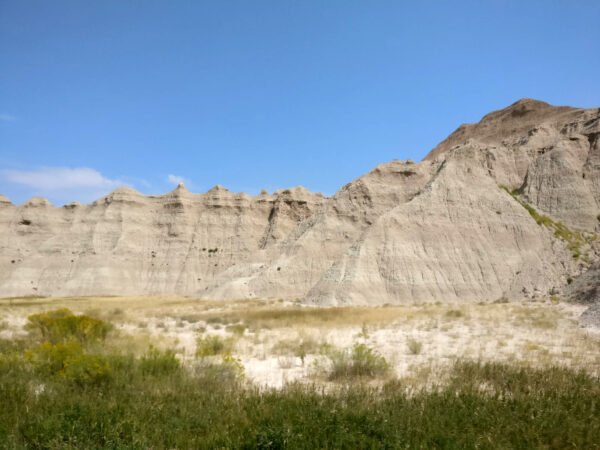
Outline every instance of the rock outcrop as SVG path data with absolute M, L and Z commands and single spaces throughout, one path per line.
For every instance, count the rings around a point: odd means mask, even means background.
M 19 206 L 0 195 L 0 296 L 41 295 L 177 294 L 216 299 L 263 298 L 300 298 L 307 302 L 321 305 L 491 301 L 504 296 L 513 298 L 534 297 L 561 291 L 598 259 L 600 252 L 600 110 L 557 107 L 527 98 L 486 116 L 477 124 L 462 125 L 419 163 L 395 160 L 378 166 L 340 189 L 332 198 L 298 187 L 250 197 L 217 186 L 203 194 L 192 194 L 182 185 L 164 195 L 148 196 L 123 187 L 89 205 L 74 203 L 58 208 L 37 197 Z

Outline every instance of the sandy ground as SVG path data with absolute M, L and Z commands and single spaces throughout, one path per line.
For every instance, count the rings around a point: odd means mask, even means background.
M 357 343 L 363 343 L 379 352 L 388 361 L 399 378 L 418 384 L 434 383 L 447 366 L 457 359 L 510 362 L 527 365 L 564 365 L 596 372 L 600 366 L 600 329 L 579 327 L 577 318 L 585 308 L 577 305 L 551 302 L 456 305 L 437 304 L 389 307 L 313 308 L 286 301 L 264 301 L 252 300 L 233 302 L 206 301 L 177 297 L 88 297 L 60 299 L 32 298 L 0 299 L 0 339 L 10 339 L 26 334 L 23 328 L 30 314 L 66 307 L 77 313 L 84 313 L 110 321 L 115 327 L 113 342 L 126 342 L 128 350 L 141 353 L 151 344 L 158 347 L 175 349 L 181 360 L 191 364 L 196 358 L 196 343 L 199 338 L 217 334 L 233 343 L 232 355 L 240 360 L 247 380 L 263 386 L 278 387 L 290 381 L 315 382 L 326 358 L 322 354 L 323 348 L 346 349 Z

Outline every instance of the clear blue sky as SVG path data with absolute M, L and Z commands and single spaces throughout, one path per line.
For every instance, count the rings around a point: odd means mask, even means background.
M 48 1 L 0 0 L 0 191 L 17 204 L 34 195 L 45 196 L 58 205 L 74 200 L 88 202 L 124 183 L 148 194 L 167 192 L 182 177 L 192 192 L 203 192 L 215 184 L 250 193 L 298 185 L 329 194 L 377 164 L 396 158 L 418 160 L 463 122 L 476 122 L 486 113 L 506 106 L 522 97 L 534 97 L 555 104 L 600 107 L 600 1 L 409 1 L 346 0 L 132 1 Z

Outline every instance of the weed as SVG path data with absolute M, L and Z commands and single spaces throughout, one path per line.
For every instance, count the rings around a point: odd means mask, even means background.
M 361 327 L 361 331 L 358 333 L 357 337 L 367 340 L 369 339 L 369 329 L 366 323 L 363 323 Z
M 119 308 L 115 308 L 110 311 L 109 312 L 109 316 L 114 319 L 115 318 L 121 317 L 125 314 L 124 313 L 123 309 Z
M 280 356 L 282 357 L 278 357 L 278 366 L 282 369 L 288 369 L 294 366 L 295 362 L 295 358 L 287 356 Z
M 328 376 L 329 380 L 346 380 L 363 377 L 370 378 L 386 375 L 389 371 L 390 367 L 385 358 L 376 351 L 368 347 L 364 344 L 356 344 L 350 349 L 339 351 L 330 351 L 328 355 L 331 361 L 331 368 Z
M 162 351 L 151 346 L 150 349 L 140 358 L 140 362 L 139 364 L 141 372 L 145 375 L 158 376 L 162 376 L 173 375 L 181 370 L 181 365 L 175 354 L 172 350 L 166 350 Z
M 214 324 L 223 324 L 228 322 L 222 317 L 218 316 L 212 316 L 207 318 L 206 319 L 206 323 L 209 324 L 213 325 Z
M 422 343 L 418 341 L 413 338 L 409 338 L 407 341 L 407 347 L 409 351 L 412 355 L 417 355 L 421 353 L 422 349 Z
M 303 339 L 300 343 L 295 350 L 295 356 L 300 358 L 302 365 L 304 365 L 305 359 L 308 354 L 312 354 L 317 352 L 319 346 L 318 346 L 317 342 L 312 339 L 308 338 L 309 339 Z
M 450 310 L 446 312 L 445 316 L 449 318 L 460 318 L 464 316 L 464 314 L 462 311 L 458 310 Z
M 184 321 L 192 324 L 197 322 L 201 320 L 202 318 L 202 316 L 198 314 L 186 314 L 188 315 L 183 315 L 179 316 L 180 321 Z
M 304 364 L 306 356 L 310 354 L 316 354 L 320 352 L 324 352 L 328 351 L 322 346 L 325 344 L 319 344 L 311 337 L 301 339 L 298 343 L 298 340 L 281 340 L 274 345 L 271 351 L 276 354 L 285 355 L 292 355 L 301 359 L 302 364 Z
M 206 337 L 201 337 L 197 339 L 197 347 L 196 356 L 203 357 L 209 356 L 224 355 L 228 355 L 231 353 L 233 345 L 233 340 L 230 338 L 225 339 L 219 336 L 208 336 Z
M 226 327 L 225 330 L 234 334 L 238 336 L 242 336 L 245 332 L 246 330 L 246 326 L 241 324 L 237 324 L 235 325 L 231 325 Z
M 225 355 L 218 361 L 204 359 L 200 359 L 196 364 L 194 368 L 195 375 L 200 378 L 200 382 L 204 384 L 209 383 L 218 386 L 219 391 L 225 386 L 230 386 L 240 379 L 244 377 L 244 368 L 239 359 L 233 357 L 229 355 Z

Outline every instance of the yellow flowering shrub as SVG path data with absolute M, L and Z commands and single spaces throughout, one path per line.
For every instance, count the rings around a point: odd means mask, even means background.
M 69 342 L 53 344 L 49 342 L 46 342 L 32 350 L 27 351 L 26 355 L 36 371 L 43 375 L 57 377 L 70 381 L 80 385 L 89 384 L 98 384 L 108 380 L 111 375 L 111 368 L 108 363 L 102 356 L 89 354 L 84 353 L 81 346 L 78 342 Z
M 83 345 L 104 340 L 111 328 L 111 325 L 99 319 L 96 319 L 86 315 L 75 315 L 68 309 L 64 308 L 44 313 L 30 315 L 25 328 L 34 333 L 38 333 L 42 340 L 55 344 L 62 342 L 76 341 Z

